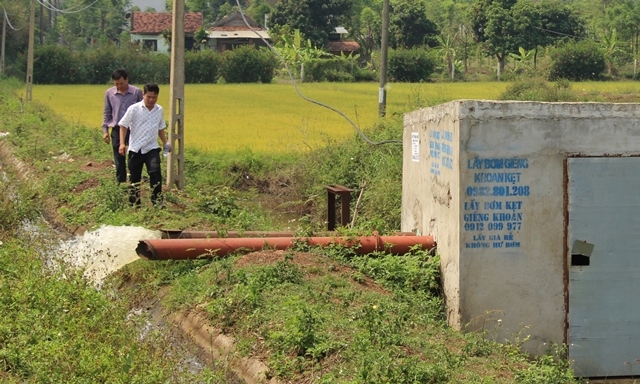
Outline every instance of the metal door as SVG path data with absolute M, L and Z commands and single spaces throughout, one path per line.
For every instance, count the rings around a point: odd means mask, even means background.
M 568 158 L 568 256 L 569 271 L 568 294 L 568 332 L 569 356 L 576 374 L 583 377 L 628 376 L 640 374 L 640 157 L 608 157 L 604 158 Z

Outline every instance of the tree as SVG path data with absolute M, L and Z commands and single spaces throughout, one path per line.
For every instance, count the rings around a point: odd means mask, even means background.
M 359 33 L 356 34 L 356 39 L 360 44 L 364 57 L 370 58 L 373 51 L 378 45 L 378 42 L 381 41 L 381 15 L 376 13 L 370 7 L 366 7 L 361 11 L 360 18 L 360 28 Z
M 269 15 L 272 11 L 272 7 L 266 1 L 262 0 L 252 0 L 250 6 L 246 9 L 246 13 L 255 21 L 260 25 L 264 27 L 265 15 Z
M 436 24 L 427 18 L 425 8 L 422 1 L 408 0 L 396 0 L 389 5 L 391 5 L 389 35 L 390 41 L 390 45 L 395 48 L 401 47 L 410 48 L 417 46 L 427 45 L 432 47 L 437 45 L 437 37 L 440 33 Z
M 476 0 L 472 6 L 471 15 L 473 31 L 478 41 L 482 42 L 486 53 L 497 58 L 498 62 L 498 79 L 505 66 L 505 60 L 509 53 L 518 52 L 519 47 L 526 47 L 530 45 L 526 38 L 523 34 L 526 34 L 522 27 L 526 27 L 526 21 L 518 18 L 518 16 L 523 17 L 525 13 L 519 14 L 517 11 L 514 15 L 513 9 L 516 4 L 516 0 Z
M 610 29 L 616 29 L 621 45 L 626 43 L 629 51 L 632 55 L 634 62 L 634 78 L 635 78 L 637 66 L 637 58 L 640 36 L 640 4 L 632 0 L 622 0 L 607 9 L 606 17 Z
M 455 76 L 455 64 L 456 52 L 454 46 L 455 35 L 452 39 L 449 35 L 445 36 L 447 37 L 437 36 L 437 40 L 439 44 L 435 49 L 439 51 L 444 62 L 451 79 L 454 80 Z
M 97 0 L 92 6 L 88 7 L 85 0 L 66 0 L 63 2 L 59 2 L 59 8 L 65 10 L 76 10 L 83 9 L 79 12 L 64 11 L 59 13 L 58 18 L 58 30 L 62 40 L 68 46 L 72 48 L 84 48 L 92 44 L 97 41 L 117 41 L 127 22 L 125 18 L 125 11 L 129 5 L 129 0 Z
M 350 0 L 282 0 L 275 5 L 271 19 L 273 24 L 280 26 L 288 25 L 292 30 L 299 29 L 303 35 L 310 39 L 315 46 L 324 47 L 328 41 L 329 34 L 334 31 L 335 27 L 339 26 L 342 19 L 349 16 L 352 3 Z
M 540 45 L 544 46 L 552 44 L 556 45 L 559 42 L 580 39 L 586 37 L 586 21 L 575 11 L 568 6 L 560 2 L 545 0 L 539 4 L 539 10 L 541 13 L 541 28 L 544 39 Z
M 607 74 L 611 76 L 614 74 L 614 65 L 617 55 L 625 52 L 619 46 L 619 42 L 617 32 L 615 28 L 614 28 L 609 35 L 605 34 L 601 35 L 601 42 L 602 50 L 607 66 Z
M 299 67 L 299 72 L 298 73 L 300 82 L 304 80 L 304 65 L 315 59 L 327 55 L 331 56 L 330 54 L 312 45 L 310 38 L 305 41 L 303 36 L 299 30 L 295 30 L 293 33 L 281 35 L 282 44 L 279 44 L 275 47 L 278 52 L 289 68 L 295 76 L 295 72 Z
M 21 52 L 26 52 L 28 44 L 28 36 L 29 2 L 22 0 L 16 1 L 0 0 L 0 19 L 5 17 L 4 9 L 11 25 L 6 26 L 4 67 L 5 72 L 11 75 L 19 73 L 12 69 L 12 65 L 18 57 Z M 19 71 L 23 71 L 27 68 L 15 68 Z M 2 33 L 2 29 L 0 25 L 0 36 Z
M 208 35 L 206 29 L 203 27 L 199 28 L 194 34 L 194 39 L 196 44 L 194 45 L 194 49 L 204 50 L 207 44 L 207 37 Z

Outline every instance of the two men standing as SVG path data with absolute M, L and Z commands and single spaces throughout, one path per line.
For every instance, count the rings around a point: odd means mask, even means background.
M 118 182 L 125 182 L 127 177 L 127 170 L 125 158 L 128 162 L 130 174 L 129 201 L 134 206 L 140 206 L 140 185 L 143 167 L 146 167 L 152 190 L 151 200 L 154 206 L 162 206 L 161 196 L 162 188 L 162 181 L 160 151 L 157 140 L 159 136 L 165 150 L 170 151 L 171 147 L 167 142 L 165 131 L 166 126 L 163 108 L 156 104 L 159 92 L 158 84 L 151 83 L 144 86 L 144 92 L 132 85 L 128 84 L 128 73 L 122 69 L 118 69 L 111 74 L 115 86 L 108 89 L 105 93 L 105 98 L 103 116 L 103 140 L 107 143 L 112 143 L 116 170 L 116 177 Z M 110 136 L 108 131 L 110 127 L 112 131 Z
M 129 107 L 143 99 L 143 94 L 140 89 L 128 83 L 128 73 L 123 69 L 116 69 L 111 75 L 114 85 L 105 92 L 102 129 L 104 142 L 108 144 L 112 144 L 115 168 L 116 168 L 116 178 L 119 183 L 126 182 L 127 172 L 125 156 L 119 152 L 120 142 L 120 129 L 118 124 Z M 111 127 L 111 133 L 108 132 Z

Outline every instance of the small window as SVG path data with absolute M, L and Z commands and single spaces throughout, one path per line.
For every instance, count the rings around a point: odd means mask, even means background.
M 157 40 L 153 39 L 144 39 L 143 42 L 143 46 L 151 51 L 157 51 Z

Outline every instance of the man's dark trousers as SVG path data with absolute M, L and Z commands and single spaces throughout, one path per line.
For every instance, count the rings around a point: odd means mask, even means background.
M 114 161 L 116 172 L 116 178 L 119 183 L 126 182 L 127 175 L 126 160 L 126 156 L 120 155 L 119 150 L 120 139 L 119 134 L 119 126 L 117 126 L 112 128 L 111 135 L 111 141 L 113 149 Z M 127 132 L 126 142 L 128 143 L 129 132 Z
M 151 200 L 154 206 L 161 202 L 160 197 L 162 189 L 162 179 L 160 153 L 160 149 L 156 148 L 144 154 L 140 152 L 133 152 L 129 151 L 128 157 L 130 176 L 130 185 L 129 202 L 133 205 L 140 205 L 140 185 L 142 174 L 143 166 L 146 167 L 152 190 Z

